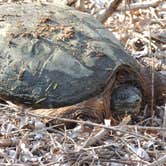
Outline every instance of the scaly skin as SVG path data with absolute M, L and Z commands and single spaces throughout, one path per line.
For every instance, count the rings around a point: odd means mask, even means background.
M 116 120 L 117 119 L 124 116 L 125 115 L 130 115 L 134 116 L 138 114 L 140 111 L 141 104 L 142 100 L 142 95 L 140 90 L 133 85 L 129 85 L 125 84 L 126 85 L 121 85 L 121 86 L 113 90 L 113 91 L 111 99 L 111 103 L 113 116 Z

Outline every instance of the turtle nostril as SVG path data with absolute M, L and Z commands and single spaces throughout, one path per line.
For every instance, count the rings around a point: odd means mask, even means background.
M 135 103 L 138 103 L 142 101 L 140 99 L 136 99 Z

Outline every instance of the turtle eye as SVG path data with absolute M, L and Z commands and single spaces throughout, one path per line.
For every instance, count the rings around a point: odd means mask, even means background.
M 116 99 L 119 100 L 124 100 L 128 97 L 127 96 L 126 94 L 118 94 L 117 92 L 116 97 Z
M 135 102 L 137 103 L 141 101 L 139 100 L 138 98 Z
M 127 98 L 127 96 L 128 95 L 124 94 L 122 95 L 121 96 L 122 101 L 123 100 Z

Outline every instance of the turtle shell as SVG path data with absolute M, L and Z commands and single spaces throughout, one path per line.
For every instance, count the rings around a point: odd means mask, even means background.
M 16 4 L 4 4 L 0 5 L 0 97 L 6 99 L 22 103 L 36 107 L 57 107 L 74 104 L 99 94 L 104 90 L 107 80 L 114 70 L 116 66 L 127 65 L 133 68 L 137 68 L 137 64 L 135 60 L 127 54 L 112 33 L 105 29 L 101 23 L 88 14 L 77 11 L 71 8 L 53 4 L 45 4 L 45 5 L 29 3 L 25 4 Z

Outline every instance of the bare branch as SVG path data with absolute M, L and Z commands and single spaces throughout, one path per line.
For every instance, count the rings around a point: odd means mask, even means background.
M 43 118 L 47 118 L 51 120 L 58 120 L 63 122 L 67 122 L 76 123 L 84 125 L 88 125 L 96 127 L 100 127 L 104 129 L 115 131 L 118 131 L 122 133 L 127 133 L 132 135 L 138 137 L 142 138 L 146 140 L 149 140 L 149 138 L 138 134 L 133 132 L 130 132 L 126 130 L 120 126 L 107 126 L 102 124 L 98 124 L 93 122 L 80 120 L 71 119 L 60 117 L 54 116 L 56 115 L 52 116 L 47 115 L 41 114 L 43 115 L 39 114 L 38 110 L 32 110 L 26 113 L 31 116 Z M 165 130 L 165 128 L 163 128 L 161 129 Z M 43 111 L 45 110 L 43 109 L 42 109 Z M 47 108 L 46 110 L 48 110 Z
M 162 0 L 148 0 L 150 1 L 143 2 L 139 3 L 141 2 L 130 4 L 127 6 L 123 6 L 122 8 L 118 8 L 118 11 L 123 11 L 132 10 L 145 9 L 151 7 L 157 7 L 155 6 L 159 5 L 160 2 L 161 4 Z
M 98 15 L 97 18 L 100 22 L 104 23 L 110 15 L 114 14 L 113 13 L 117 8 L 122 1 L 123 0 L 113 0 L 113 2 L 112 0 L 106 9 L 105 9 L 103 13 Z
M 148 166 L 155 166 L 164 165 L 166 162 L 166 155 L 164 155 L 164 156 L 160 158 L 152 163 L 147 165 Z

